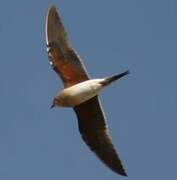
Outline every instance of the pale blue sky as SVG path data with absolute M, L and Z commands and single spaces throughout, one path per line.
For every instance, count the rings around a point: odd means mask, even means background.
M 67 179 L 88 180 L 92 179 L 103 180 L 111 179 L 144 180 L 158 180 L 177 179 L 177 57 L 177 0 L 111 0 L 107 1 L 97 0 L 84 1 L 80 0 L 58 0 L 52 1 L 48 0 L 28 1 L 21 0 L 11 1 L 1 1 L 0 12 L 0 101 L 0 180 L 50 180 Z M 50 110 L 50 106 L 54 95 L 63 87 L 61 81 L 50 67 L 45 46 L 44 31 L 45 15 L 49 4 L 55 4 L 59 11 L 65 26 L 70 36 L 73 45 L 83 59 L 91 76 L 96 77 L 102 77 L 130 69 L 131 75 L 113 84 L 101 93 L 102 102 L 104 107 L 113 141 L 120 154 L 122 160 L 128 174 L 128 178 L 121 177 L 106 168 L 89 150 L 80 137 L 77 125 L 76 117 L 72 109 L 57 108 Z

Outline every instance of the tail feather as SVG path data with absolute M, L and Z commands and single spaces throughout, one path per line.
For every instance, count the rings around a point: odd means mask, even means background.
M 128 74 L 130 74 L 130 71 L 128 70 L 124 72 L 123 73 L 114 75 L 106 78 L 105 79 L 102 83 L 103 86 L 107 86 L 108 85 L 114 81 L 115 81 L 119 79 Z

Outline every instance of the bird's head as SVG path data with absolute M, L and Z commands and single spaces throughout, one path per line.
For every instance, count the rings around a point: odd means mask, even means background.
M 61 107 L 66 106 L 64 105 L 64 101 L 65 99 L 61 96 L 55 96 L 53 99 L 53 101 L 51 107 L 52 108 L 57 106 L 58 108 L 58 106 Z

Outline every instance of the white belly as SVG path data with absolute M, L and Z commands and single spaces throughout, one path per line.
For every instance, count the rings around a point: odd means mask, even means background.
M 88 80 L 70 87 L 65 89 L 58 94 L 57 96 L 58 102 L 59 100 L 58 105 L 60 106 L 73 107 L 82 103 L 90 99 L 98 94 L 102 87 L 101 83 L 99 83 L 103 81 L 103 79 L 95 79 L 91 80 Z

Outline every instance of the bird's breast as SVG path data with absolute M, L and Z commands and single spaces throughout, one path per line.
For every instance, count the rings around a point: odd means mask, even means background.
M 76 106 L 90 99 L 98 94 L 102 87 L 101 83 L 102 79 L 95 79 L 93 80 L 88 80 L 65 89 L 59 93 L 57 99 L 59 99 L 60 103 L 61 106 L 72 107 Z

